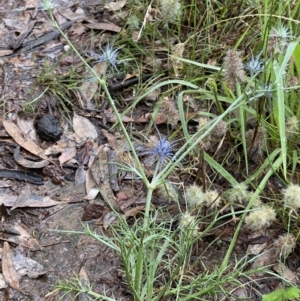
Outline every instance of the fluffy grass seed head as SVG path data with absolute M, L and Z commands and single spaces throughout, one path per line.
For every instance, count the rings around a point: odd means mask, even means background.
M 216 190 L 210 190 L 205 193 L 205 205 L 208 207 L 212 207 L 210 208 L 215 209 L 220 206 L 221 200 L 221 198 L 219 194 Z
M 221 120 L 222 121 L 218 122 L 214 128 L 211 133 L 213 137 L 217 138 L 221 138 L 224 137 L 227 131 L 227 123 L 225 121 Z
M 117 60 L 119 48 L 115 49 L 113 49 L 113 45 L 112 47 L 109 43 L 107 43 L 105 49 L 101 49 L 102 51 L 102 55 L 97 54 L 93 52 L 89 52 L 91 56 L 99 62 L 106 62 L 106 63 L 111 65 L 117 72 L 118 70 L 116 66 L 116 65 L 118 62 L 118 60 Z
M 173 127 L 177 126 L 177 124 L 180 119 L 179 111 L 178 110 L 175 105 L 175 102 L 173 101 L 168 97 L 164 97 L 160 107 L 160 111 L 165 115 L 166 119 L 166 123 L 172 126 Z
M 207 117 L 201 117 L 197 120 L 198 122 L 198 130 L 201 130 L 202 129 L 208 124 L 209 120 Z
M 193 209 L 200 208 L 204 205 L 205 201 L 205 192 L 204 194 L 202 188 L 197 185 L 193 184 L 187 188 L 185 193 L 186 201 L 188 208 Z
M 231 90 L 234 90 L 236 86 L 239 82 L 245 82 L 245 74 L 244 65 L 242 61 L 241 54 L 241 52 L 234 50 L 229 49 L 231 50 L 228 50 L 224 59 L 224 78 L 227 85 Z
M 200 149 L 207 150 L 211 147 L 211 135 L 209 134 L 200 141 L 198 145 Z M 201 136 L 204 132 L 204 127 L 208 124 L 209 120 L 207 117 L 200 117 L 198 120 L 198 131 Z
M 286 128 L 286 133 L 287 137 L 290 137 L 297 133 L 299 130 L 299 121 L 297 117 L 295 116 L 291 116 L 287 121 L 285 126 Z
M 291 234 L 289 233 L 285 233 L 287 234 L 282 235 L 274 242 L 274 246 L 280 250 L 280 254 L 285 258 L 287 258 L 289 254 L 291 254 L 294 249 L 296 245 L 296 241 L 295 237 Z
M 185 44 L 183 43 L 178 43 L 172 47 L 172 54 L 175 56 L 175 57 L 174 57 L 171 57 L 171 61 L 174 71 L 176 77 L 178 77 L 180 75 L 180 71 L 183 67 L 183 62 L 175 58 L 176 57 L 178 57 L 182 58 L 185 47 Z
M 227 195 L 229 202 L 234 203 L 238 202 L 239 203 L 243 204 L 248 198 L 248 186 L 244 183 L 242 182 L 232 186 L 232 187 L 228 192 L 227 190 Z
M 160 185 L 157 189 L 157 191 L 162 198 L 169 201 L 169 202 L 174 201 L 178 201 L 178 193 L 174 186 L 169 182 L 167 181 L 162 185 Z
M 262 206 L 263 205 L 261 200 L 259 196 L 258 195 L 254 197 L 256 198 L 252 201 L 252 208 L 258 208 Z M 247 197 L 247 202 L 248 204 L 251 200 L 254 194 L 254 192 L 248 192 Z
M 184 232 L 187 233 L 187 231 L 192 231 L 194 237 L 195 235 L 196 237 L 198 230 L 198 228 L 195 216 L 191 215 L 189 212 L 185 212 L 181 217 L 179 225 L 179 227 L 183 233 Z
M 245 218 L 245 223 L 247 227 L 248 228 L 253 231 L 257 231 L 258 230 L 263 229 L 271 225 L 271 224 L 276 218 L 276 213 L 274 209 L 266 205 L 264 205 L 252 212 Z
M 298 209 L 300 206 L 300 186 L 296 184 L 290 184 L 287 188 L 283 190 L 283 201 L 285 206 L 290 208 L 294 210 Z
M 140 27 L 140 20 L 135 14 L 131 14 L 127 19 L 126 25 L 127 24 L 129 29 L 134 30 L 138 30 Z
M 175 22 L 179 17 L 181 13 L 181 1 L 179 0 L 160 0 L 160 9 L 162 18 L 166 21 L 168 21 Z

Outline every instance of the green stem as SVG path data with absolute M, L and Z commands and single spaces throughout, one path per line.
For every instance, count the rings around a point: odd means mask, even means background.
M 148 231 L 149 227 L 149 216 L 153 191 L 154 189 L 150 187 L 148 189 L 144 217 L 143 221 L 142 234 L 140 239 L 140 243 L 137 257 L 136 270 L 135 277 L 135 281 L 134 285 L 135 291 L 140 291 L 142 280 L 144 261 L 144 251 L 145 253 L 144 244 L 144 240 Z

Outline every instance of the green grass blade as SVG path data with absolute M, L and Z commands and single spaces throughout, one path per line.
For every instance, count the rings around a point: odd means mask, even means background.
M 221 175 L 232 185 L 234 185 L 238 184 L 238 183 L 232 175 L 222 166 L 217 162 L 210 156 L 206 153 L 204 151 L 204 157 L 205 161 Z
M 279 63 L 276 61 L 273 62 L 273 67 L 276 78 L 276 88 L 277 96 L 273 103 L 274 107 L 274 118 L 275 118 L 279 133 L 280 141 L 281 154 L 283 166 L 283 172 L 285 179 L 287 175 L 287 143 L 286 139 L 285 120 L 285 101 L 284 88 L 283 77 L 282 68 L 280 68 Z

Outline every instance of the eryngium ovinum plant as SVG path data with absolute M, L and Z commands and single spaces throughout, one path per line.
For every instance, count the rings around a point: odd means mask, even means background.
M 172 221 L 159 223 L 155 223 L 157 213 L 150 213 L 151 203 L 154 190 L 164 185 L 168 177 L 191 152 L 199 147 L 200 142 L 213 131 L 218 124 L 222 123 L 226 116 L 243 106 L 248 102 L 254 101 L 256 97 L 253 92 L 237 93 L 236 99 L 226 98 L 228 106 L 220 115 L 210 119 L 196 134 L 190 135 L 187 131 L 187 127 L 183 105 L 183 95 L 191 93 L 209 95 L 214 100 L 214 93 L 188 81 L 178 80 L 167 80 L 155 85 L 144 94 L 136 98 L 135 102 L 123 114 L 134 107 L 139 101 L 152 92 L 164 86 L 179 85 L 190 89 L 180 92 L 178 99 L 178 106 L 185 142 L 175 154 L 172 143 L 165 137 L 159 136 L 159 143 L 151 150 L 151 154 L 157 157 L 156 169 L 151 179 L 148 179 L 139 158 L 138 154 L 122 121 L 122 114 L 120 114 L 108 89 L 105 75 L 100 77 L 76 49 L 60 29 L 53 16 L 51 3 L 47 0 L 45 4 L 54 25 L 89 71 L 99 83 L 104 92 L 117 118 L 117 124 L 121 130 L 130 148 L 134 163 L 121 167 L 132 173 L 141 179 L 147 190 L 146 203 L 142 223 L 136 223 L 133 228 L 129 227 L 124 219 L 119 216 L 119 228 L 110 227 L 115 236 L 109 237 L 102 233 L 98 234 L 86 226 L 83 232 L 73 232 L 73 233 L 90 235 L 119 254 L 123 261 L 126 282 L 130 289 L 134 300 L 160 300 L 167 296 L 173 296 L 182 300 L 186 300 L 187 293 L 193 291 L 193 298 L 197 299 L 206 294 L 214 293 L 216 289 L 222 290 L 222 284 L 226 283 L 230 275 L 226 272 L 229 260 L 243 222 L 242 217 L 224 259 L 215 276 L 218 281 L 210 281 L 210 286 L 201 288 L 201 275 L 191 279 L 190 286 L 181 285 L 181 281 L 178 277 L 185 269 L 188 264 L 194 242 L 199 239 L 218 221 L 218 217 L 213 218 L 212 222 L 205 230 L 200 233 L 195 222 L 195 218 L 187 213 L 182 216 L 179 229 L 174 231 L 171 227 Z M 229 70 L 231 78 L 227 81 L 231 89 L 247 80 L 239 62 L 234 62 L 235 56 L 240 54 L 230 53 L 233 69 Z M 111 71 L 116 69 L 118 52 L 113 47 L 112 43 L 103 49 L 103 53 L 98 55 L 93 53 L 93 58 L 106 62 L 107 66 L 112 65 Z M 93 297 L 105 300 L 115 300 L 103 294 L 96 294 L 90 287 L 86 288 L 77 281 L 78 285 L 73 287 L 74 291 L 78 294 L 84 292 Z M 239 184 L 229 175 L 226 170 L 207 155 L 205 159 L 233 185 Z M 218 206 L 217 194 L 212 191 L 205 195 L 206 206 Z M 249 209 L 263 186 L 260 186 L 248 203 L 245 212 Z M 221 71 L 217 67 L 201 64 L 201 68 L 206 68 L 212 72 Z M 162 265 L 168 272 L 168 278 L 160 279 Z M 172 249 L 174 257 L 164 256 Z M 237 273 L 233 279 L 237 279 L 238 269 L 232 269 Z M 63 284 L 59 288 L 64 289 Z M 272 175 L 268 173 L 268 178 Z

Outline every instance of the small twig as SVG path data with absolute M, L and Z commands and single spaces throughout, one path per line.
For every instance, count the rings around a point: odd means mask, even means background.
M 146 26 L 147 22 L 147 21 L 152 9 L 151 5 L 152 3 L 152 1 L 151 1 L 147 9 L 146 13 L 144 17 L 143 23 L 136 39 L 135 40 L 136 43 L 140 38 L 143 30 Z
M 130 79 L 124 81 L 124 80 L 111 84 L 108 87 L 109 91 L 113 92 L 120 89 L 127 88 L 133 85 L 140 83 L 140 82 L 150 78 L 154 75 L 152 74 L 147 74 L 139 77 L 130 78 Z
M 71 242 L 69 239 L 68 241 L 64 241 L 58 242 L 53 243 L 40 246 L 42 247 L 42 248 L 56 245 L 64 243 L 71 243 Z

